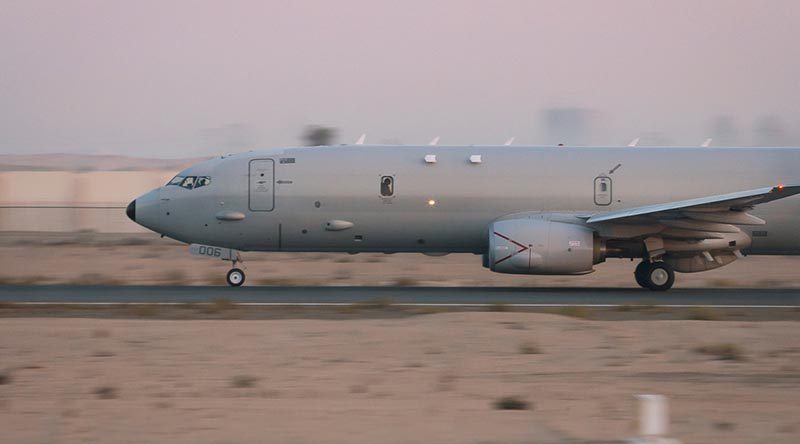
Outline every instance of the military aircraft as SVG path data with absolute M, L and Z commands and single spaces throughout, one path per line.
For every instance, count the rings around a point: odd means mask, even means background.
M 641 260 L 633 273 L 638 285 L 658 292 L 672 288 L 676 273 L 701 272 L 721 267 L 749 254 L 774 255 L 800 254 L 800 195 L 800 164 L 800 148 L 683 148 L 531 146 L 399 146 L 365 145 L 281 148 L 223 156 L 189 167 L 164 186 L 135 199 L 126 209 L 131 220 L 162 235 L 190 244 L 191 253 L 228 260 L 233 264 L 226 281 L 233 287 L 245 282 L 245 273 L 235 266 L 241 261 L 240 251 L 425 253 L 431 255 L 466 253 L 482 254 L 484 267 L 499 273 L 538 275 L 580 275 L 594 272 L 594 266 L 610 258 Z

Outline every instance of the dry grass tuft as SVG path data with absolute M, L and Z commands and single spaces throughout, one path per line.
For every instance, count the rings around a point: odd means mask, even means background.
M 501 302 L 495 302 L 488 306 L 488 311 L 493 312 L 507 312 L 512 311 L 512 307 L 511 307 L 505 303 Z
M 580 319 L 591 319 L 591 314 L 590 310 L 585 307 L 574 306 L 562 307 L 558 312 L 559 315 Z
M 123 285 L 124 281 L 110 276 L 98 273 L 85 273 L 67 282 L 68 285 L 95 286 L 112 286 Z
M 235 388 L 251 388 L 255 386 L 258 382 L 258 378 L 253 376 L 247 375 L 237 375 L 232 378 L 231 382 L 231 386 Z
M 92 332 L 92 337 L 95 338 L 107 338 L 111 336 L 111 334 L 109 330 L 105 329 L 94 329 Z
M 535 354 L 541 354 L 542 350 L 538 344 L 534 342 L 528 341 L 520 344 L 518 349 L 520 354 L 528 354 L 526 355 Z
M 518 397 L 512 396 L 507 396 L 497 400 L 493 403 L 493 407 L 498 410 L 527 410 L 531 409 L 531 404 L 528 402 Z
M 236 304 L 229 299 L 225 298 L 215 298 L 208 304 L 203 306 L 203 310 L 205 313 L 212 314 L 220 313 L 226 311 L 231 310 L 236 308 Z
M 133 316 L 140 317 L 153 317 L 158 315 L 160 310 L 159 306 L 155 304 L 136 304 L 128 306 L 129 311 Z
M 171 269 L 173 270 L 168 270 L 161 273 L 158 278 L 158 282 L 163 285 L 184 285 L 189 283 L 189 279 L 184 271 L 179 269 Z
M 737 345 L 729 343 L 722 343 L 718 344 L 712 344 L 700 346 L 694 349 L 695 352 L 713 357 L 718 360 L 742 362 L 746 360 L 743 350 Z
M 99 399 L 114 399 L 118 397 L 118 391 L 115 387 L 109 386 L 100 386 L 95 388 L 92 393 Z
M 395 279 L 392 283 L 393 286 L 400 287 L 408 287 L 417 286 L 421 283 L 415 278 L 406 276 L 402 276 Z
M 367 385 L 361 384 L 355 384 L 350 386 L 349 391 L 352 394 L 361 394 L 368 393 L 369 389 Z
M 718 312 L 712 309 L 704 307 L 694 307 L 689 310 L 688 314 L 687 319 L 691 320 L 706 321 L 715 321 L 720 319 L 720 316 Z
M 291 286 L 298 285 L 298 281 L 292 278 L 284 277 L 263 277 L 256 280 L 256 284 L 263 286 Z
M 386 298 L 380 298 L 378 299 L 374 299 L 356 302 L 350 306 L 355 309 L 387 309 L 393 307 L 393 300 Z

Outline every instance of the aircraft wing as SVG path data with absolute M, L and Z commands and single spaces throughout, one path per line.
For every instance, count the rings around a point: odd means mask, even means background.
M 732 193 L 639 207 L 613 212 L 592 214 L 585 221 L 590 224 L 605 222 L 636 223 L 646 223 L 661 222 L 665 220 L 688 219 L 710 223 L 749 225 L 760 225 L 765 221 L 746 213 L 756 205 L 800 194 L 800 184 L 796 185 L 782 185 Z

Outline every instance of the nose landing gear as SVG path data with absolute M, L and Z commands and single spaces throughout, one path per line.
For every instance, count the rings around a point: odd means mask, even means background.
M 228 272 L 227 277 L 227 282 L 230 286 L 234 287 L 238 287 L 242 285 L 245 281 L 245 274 L 241 269 L 237 268 L 233 268 Z
M 637 267 L 634 273 L 636 281 L 641 287 L 656 291 L 665 291 L 670 289 L 673 285 L 675 280 L 675 276 L 674 272 L 670 266 L 663 261 L 653 262 L 643 261 Z

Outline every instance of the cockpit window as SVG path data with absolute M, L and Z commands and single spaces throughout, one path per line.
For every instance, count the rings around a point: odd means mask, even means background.
M 207 186 L 211 184 L 211 178 L 207 176 L 175 176 L 166 186 L 173 186 L 171 185 L 179 186 L 185 189 L 189 189 L 189 190 Z
M 167 186 L 174 185 L 180 185 L 183 181 L 184 180 L 184 176 L 183 176 L 177 175 L 179 176 L 176 176 L 168 182 Z
M 195 182 L 194 188 L 198 188 L 212 184 L 211 183 L 211 178 L 207 176 L 199 176 Z
M 189 176 L 184 178 L 184 179 L 180 184 L 181 187 L 187 189 L 192 189 L 194 186 L 195 181 L 196 177 L 194 176 Z

